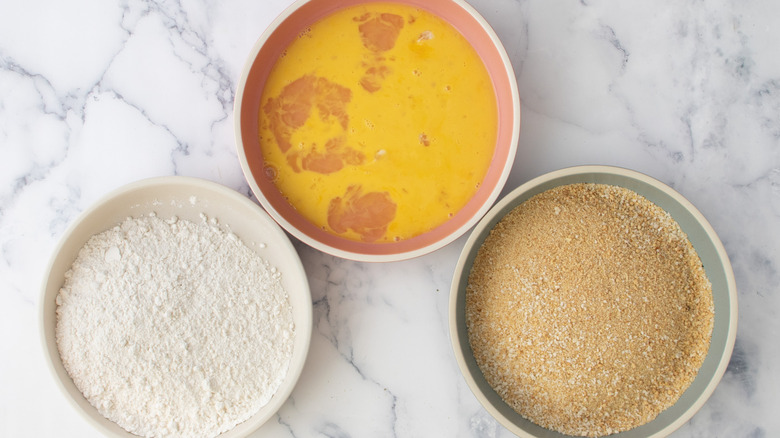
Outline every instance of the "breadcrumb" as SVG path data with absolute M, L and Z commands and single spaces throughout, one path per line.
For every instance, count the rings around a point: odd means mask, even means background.
M 572 184 L 551 189 L 535 196 L 514 209 L 496 225 L 479 250 L 470 274 L 466 292 L 466 318 L 469 340 L 477 362 L 490 386 L 516 411 L 541 427 L 576 436 L 601 436 L 628 430 L 646 423 L 675 403 L 694 379 L 708 351 L 714 319 L 712 290 L 699 258 L 684 232 L 669 214 L 645 198 L 628 189 L 602 184 Z

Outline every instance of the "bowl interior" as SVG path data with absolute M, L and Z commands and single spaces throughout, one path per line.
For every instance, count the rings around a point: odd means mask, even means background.
M 226 437 L 244 436 L 256 429 L 276 412 L 290 394 L 302 370 L 309 347 L 312 323 L 311 297 L 307 279 L 298 255 L 285 234 L 259 207 L 244 196 L 218 184 L 199 179 L 182 177 L 164 177 L 146 180 L 126 186 L 108 195 L 85 212 L 69 227 L 52 257 L 43 285 L 41 322 L 45 357 L 57 383 L 68 399 L 95 427 L 108 436 L 123 437 L 134 436 L 103 416 L 88 402 L 77 388 L 63 366 L 55 338 L 56 318 L 56 297 L 64 281 L 64 275 L 71 266 L 79 251 L 91 236 L 114 226 L 130 216 L 139 217 L 153 212 L 164 218 L 175 216 L 198 223 L 202 214 L 216 219 L 223 230 L 231 230 L 250 248 L 282 272 L 282 283 L 292 304 L 295 329 L 294 350 L 287 376 L 270 402 L 252 417 L 221 436 Z
M 693 416 L 710 395 L 724 373 L 732 351 L 736 333 L 737 302 L 735 281 L 728 257 L 715 232 L 698 210 L 674 190 L 655 180 L 637 172 L 605 166 L 584 166 L 566 169 L 542 176 L 517 188 L 500 201 L 479 223 L 467 242 L 458 262 L 451 287 L 450 316 L 450 329 L 453 346 L 461 370 L 471 389 L 486 409 L 506 427 L 521 436 L 540 437 L 561 437 L 568 436 L 538 426 L 516 413 L 488 384 L 475 361 L 469 342 L 465 320 L 465 291 L 470 270 L 478 250 L 494 226 L 514 208 L 533 196 L 557 186 L 576 183 L 598 183 L 620 186 L 634 191 L 664 209 L 675 219 L 686 234 L 700 257 L 712 286 L 715 314 L 710 348 L 696 378 L 675 404 L 661 413 L 652 421 L 634 429 L 613 435 L 627 438 L 633 437 L 664 436 L 677 428 Z
M 466 205 L 447 222 L 431 231 L 407 240 L 389 243 L 369 243 L 354 241 L 334 235 L 314 225 L 297 212 L 283 197 L 272 181 L 265 177 L 264 164 L 258 137 L 258 120 L 264 83 L 280 54 L 299 34 L 301 30 L 338 9 L 366 2 L 366 0 L 348 0 L 337 2 L 326 0 L 313 0 L 306 2 L 298 2 L 279 17 L 259 39 L 250 55 L 238 87 L 235 106 L 237 148 L 242 167 L 251 188 L 263 206 L 287 231 L 308 244 L 325 252 L 347 258 L 368 261 L 388 261 L 413 257 L 436 249 L 449 243 L 474 225 L 496 199 L 505 182 L 514 159 L 519 129 L 520 107 L 515 77 L 509 60 L 500 42 L 488 24 L 473 8 L 459 0 L 396 0 L 395 2 L 409 5 L 432 12 L 452 24 L 471 44 L 480 56 L 492 80 L 498 107 L 497 143 L 488 172 L 478 191 Z

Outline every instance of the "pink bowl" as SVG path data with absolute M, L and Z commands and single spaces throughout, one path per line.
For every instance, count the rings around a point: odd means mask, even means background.
M 481 218 L 493 204 L 502 189 L 514 162 L 520 125 L 520 105 L 515 76 L 509 59 L 499 39 L 484 18 L 468 4 L 460 0 L 396 0 L 397 3 L 407 4 L 434 13 L 454 26 L 469 42 L 480 56 L 491 78 L 498 107 L 497 143 L 488 171 L 477 192 L 469 202 L 449 220 L 433 230 L 409 239 L 387 243 L 371 243 L 356 241 L 332 234 L 316 226 L 301 215 L 287 202 L 271 180 L 265 176 L 263 158 L 257 134 L 261 97 L 264 85 L 276 61 L 282 52 L 304 29 L 320 19 L 339 9 L 368 2 L 364 0 L 348 0 L 336 2 L 329 0 L 301 0 L 289 7 L 264 32 L 253 47 L 239 81 L 235 101 L 235 129 L 238 154 L 244 174 L 253 192 L 267 212 L 288 232 L 305 243 L 324 252 L 344 258 L 365 261 L 391 261 L 407 259 L 429 253 L 446 245 L 461 236 Z

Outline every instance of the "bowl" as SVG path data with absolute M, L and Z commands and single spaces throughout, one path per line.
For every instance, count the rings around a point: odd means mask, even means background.
M 83 212 L 66 230 L 51 258 L 43 282 L 40 309 L 40 323 L 45 360 L 57 385 L 71 404 L 89 423 L 106 436 L 117 437 L 136 437 L 101 415 L 84 397 L 65 370 L 59 353 L 55 335 L 57 321 L 55 300 L 64 281 L 65 274 L 71 267 L 79 251 L 91 236 L 113 227 L 128 217 L 139 217 L 154 212 L 161 218 L 175 216 L 195 222 L 201 222 L 200 215 L 204 214 L 209 218 L 216 218 L 222 230 L 231 230 L 245 244 L 281 272 L 283 286 L 287 292 L 292 309 L 295 332 L 292 355 L 286 377 L 271 400 L 250 418 L 220 436 L 225 438 L 246 436 L 275 414 L 291 393 L 300 375 L 308 352 L 311 335 L 312 319 L 311 297 L 307 279 L 300 260 L 288 237 L 260 207 L 241 194 L 219 184 L 195 178 L 174 176 L 147 179 L 127 185 L 110 193 Z
M 449 219 L 439 226 L 410 238 L 379 243 L 347 238 L 328 231 L 308 220 L 288 202 L 266 173 L 265 164 L 258 136 L 261 96 L 270 71 L 288 45 L 313 23 L 339 9 L 371 1 L 351 0 L 336 2 L 328 0 L 302 0 L 295 3 L 274 20 L 257 41 L 250 53 L 238 83 L 234 107 L 237 150 L 242 169 L 253 192 L 267 212 L 290 234 L 312 247 L 329 254 L 358 261 L 381 262 L 407 259 L 426 254 L 446 245 L 465 233 L 484 215 L 497 198 L 508 176 L 516 152 L 520 121 L 520 105 L 514 73 L 509 59 L 499 39 L 484 18 L 468 4 L 460 0 L 396 0 L 392 3 L 409 5 L 430 12 L 446 21 L 461 33 L 481 58 L 490 78 L 497 103 L 498 122 L 496 146 L 486 174 L 472 198 Z M 442 168 L 430 172 L 445 172 Z
M 612 435 L 616 437 L 657 437 L 666 436 L 686 422 L 698 411 L 712 393 L 726 370 L 733 349 L 737 327 L 737 294 L 734 277 L 726 251 L 712 227 L 698 210 L 681 195 L 661 182 L 635 171 L 610 166 L 580 166 L 555 171 L 533 179 L 510 192 L 488 212 L 471 233 L 459 258 L 451 286 L 449 309 L 449 323 L 451 342 L 458 365 L 468 385 L 483 407 L 507 429 L 521 437 L 560 437 L 569 436 L 540 427 L 515 412 L 488 384 L 477 364 L 470 346 L 465 319 L 465 295 L 470 270 L 479 249 L 495 225 L 513 209 L 535 195 L 558 186 L 577 183 L 595 183 L 612 185 L 630 189 L 654 203 L 670 214 L 685 232 L 701 260 L 712 287 L 714 306 L 714 324 L 709 350 L 695 379 L 674 405 L 663 411 L 653 420 L 636 428 Z

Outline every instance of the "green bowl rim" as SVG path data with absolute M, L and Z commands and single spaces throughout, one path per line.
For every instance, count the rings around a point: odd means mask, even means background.
M 676 403 L 650 422 L 636 428 L 613 435 L 621 438 L 666 436 L 688 421 L 704 404 L 712 393 L 726 371 L 736 338 L 738 309 L 736 284 L 727 253 L 712 226 L 692 203 L 666 184 L 639 172 L 620 167 L 596 165 L 563 168 L 537 177 L 521 185 L 502 198 L 482 219 L 471 232 L 460 255 L 454 272 L 450 291 L 449 312 L 450 337 L 457 363 L 470 389 L 484 408 L 502 425 L 519 436 L 528 438 L 543 437 L 547 438 L 568 436 L 539 426 L 520 416 L 493 391 L 476 365 L 468 340 L 465 324 L 465 287 L 470 267 L 479 248 L 489 232 L 503 216 L 527 199 L 552 187 L 579 182 L 590 182 L 616 185 L 631 189 L 662 207 L 678 222 L 691 241 L 702 259 L 708 277 L 713 284 L 713 296 L 715 303 L 715 324 L 710 348 L 697 377 Z

